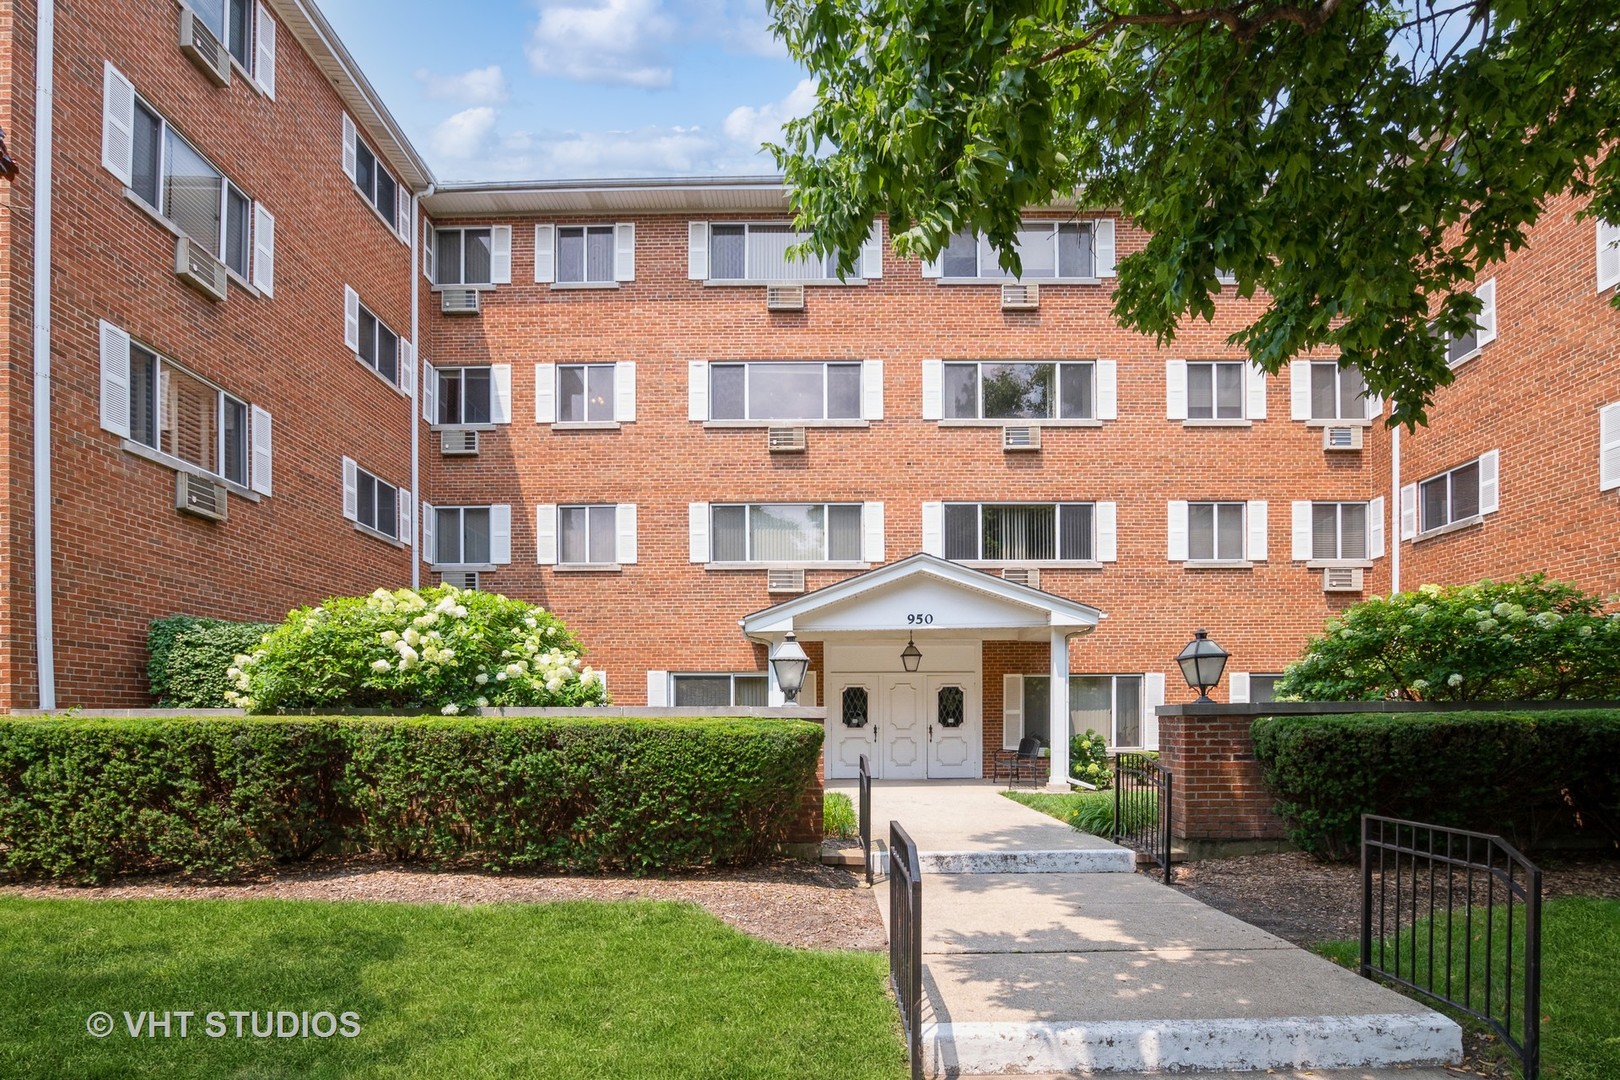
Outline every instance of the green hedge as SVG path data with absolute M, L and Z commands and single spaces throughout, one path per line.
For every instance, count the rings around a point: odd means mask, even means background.
M 376 851 L 405 861 L 472 862 L 494 869 L 665 871 L 695 865 L 745 862 L 765 855 L 784 837 L 814 776 L 822 738 L 820 726 L 801 722 L 743 719 L 448 718 L 0 719 L 0 875 L 100 881 L 121 873 L 172 870 L 224 876 L 307 858 L 319 851 Z
M 149 657 L 148 672 L 150 691 L 163 708 L 231 708 L 224 694 L 233 687 L 226 673 L 237 655 L 252 652 L 271 628 L 271 624 L 232 622 L 186 615 L 176 615 L 154 620 L 150 625 L 148 637 Z
M 1523 711 L 1261 717 L 1252 727 L 1256 753 L 1293 841 L 1307 851 L 1329 858 L 1349 858 L 1359 850 L 1359 816 L 1369 813 L 1499 833 L 1526 849 L 1574 827 L 1577 815 L 1608 811 L 1620 803 L 1620 711 Z

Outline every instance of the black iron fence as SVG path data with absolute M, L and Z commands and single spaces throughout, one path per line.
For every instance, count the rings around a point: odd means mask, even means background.
M 1387 980 L 1482 1021 L 1518 1056 L 1524 1080 L 1536 1080 L 1539 1075 L 1539 1028 L 1542 871 L 1499 836 L 1364 814 L 1362 844 L 1362 906 L 1359 967 L 1363 975 Z
M 1173 776 L 1153 755 L 1139 753 L 1122 753 L 1115 757 L 1114 788 L 1115 804 L 1113 840 L 1144 855 L 1162 869 L 1167 885 L 1172 882 L 1171 843 L 1171 813 L 1173 805 Z
M 891 821 L 889 862 L 890 902 L 890 956 L 891 980 L 905 1031 L 912 1078 L 918 1080 L 922 1077 L 921 1030 L 921 997 L 922 945 L 920 861 L 915 843 L 898 822 Z
M 869 886 L 873 884 L 871 824 L 871 785 L 872 781 L 867 754 L 860 754 L 859 761 L 858 828 L 866 882 Z

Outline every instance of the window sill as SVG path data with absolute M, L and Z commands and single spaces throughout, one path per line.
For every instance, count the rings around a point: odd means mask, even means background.
M 1189 418 L 1180 421 L 1183 427 L 1188 428 L 1249 428 L 1253 426 L 1254 421 L 1248 419 L 1232 418 L 1221 418 L 1217 419 L 1205 418 Z
M 711 420 L 703 422 L 704 429 L 723 430 L 762 430 L 775 427 L 794 427 L 828 429 L 844 428 L 849 429 L 869 428 L 871 422 L 863 419 L 844 418 L 825 420 L 798 420 L 788 419 L 766 420 Z
M 235 74 L 240 75 L 253 90 L 261 97 L 271 100 L 252 72 L 233 54 L 232 55 L 227 48 L 226 52 L 230 59 L 230 64 Z
M 942 277 L 933 280 L 939 285 L 962 286 L 997 286 L 1009 284 L 1052 286 L 1077 285 L 1083 286 L 1104 284 L 1105 279 L 1099 277 L 1041 278 L 1018 278 Z
M 368 364 L 361 358 L 359 353 L 353 353 L 356 362 L 373 377 L 403 398 L 409 399 L 409 395 L 396 383 L 390 380 Z
M 431 287 L 430 291 L 437 294 L 450 290 L 464 291 L 469 290 L 480 292 L 495 292 L 496 286 L 492 283 L 434 283 Z
M 549 424 L 551 430 L 564 432 L 575 431 L 602 431 L 621 430 L 623 424 L 618 421 L 559 421 Z
M 1304 422 L 1307 428 L 1321 429 L 1329 427 L 1355 427 L 1370 428 L 1374 425 L 1372 419 L 1350 418 L 1339 419 L 1323 418 L 1313 418 Z
M 1321 570 L 1337 568 L 1352 568 L 1371 569 L 1374 565 L 1374 560 L 1366 559 L 1312 560 L 1305 561 L 1305 567 L 1309 570 Z
M 400 243 L 408 245 L 409 241 L 400 236 L 396 223 L 388 220 L 365 193 L 359 187 L 350 176 L 352 189 L 362 202 L 379 222 L 383 223 L 388 230 Z M 396 182 L 396 199 L 404 190 L 404 186 Z
M 178 472 L 187 473 L 223 486 L 232 494 L 256 503 L 264 497 L 249 488 L 210 472 L 201 467 L 174 457 L 132 440 L 123 439 L 121 445 L 126 452 Z
M 489 563 L 479 564 L 449 564 L 433 562 L 429 564 L 429 570 L 436 573 L 451 572 L 460 572 L 467 571 L 485 573 L 494 572 L 499 569 L 498 565 Z
M 1048 570 L 1102 570 L 1107 564 L 1096 560 L 1052 561 L 1026 561 L 1022 560 L 1002 561 L 982 561 L 952 560 L 963 566 L 987 572 L 992 571 L 998 572 L 1010 568 Z
M 126 200 L 144 215 L 177 240 L 185 235 L 176 224 L 162 215 L 131 188 L 125 187 L 123 191 Z M 239 288 L 256 297 L 264 295 L 245 278 L 226 264 L 225 269 L 228 278 Z
M 702 565 L 705 571 L 743 571 L 792 570 L 862 571 L 870 569 L 873 564 L 863 561 L 850 561 L 846 562 L 802 562 L 798 563 L 756 562 L 710 562 Z
M 1440 527 L 1425 532 L 1421 532 L 1410 542 L 1419 543 L 1453 533 L 1473 528 L 1482 525 L 1485 519 L 1485 515 L 1482 514 L 1452 522 Z
M 941 428 L 999 428 L 1027 426 L 1045 428 L 1102 428 L 1105 422 L 1097 419 L 1078 418 L 1068 419 L 992 419 L 947 418 L 937 421 Z
M 549 283 L 549 288 L 554 291 L 587 291 L 600 290 L 613 291 L 621 288 L 621 283 L 617 281 L 600 282 L 596 281 L 586 281 L 584 282 L 555 282 Z
M 409 546 L 398 539 L 355 521 L 351 521 L 355 531 L 390 545 L 404 551 Z
M 493 423 L 473 423 L 471 424 L 430 424 L 430 431 L 439 433 L 465 431 L 488 432 L 494 432 L 501 426 Z
M 1255 565 L 1254 561 L 1246 560 L 1187 560 L 1182 564 L 1184 569 L 1191 570 L 1246 569 L 1253 569 Z
M 715 288 L 761 288 L 769 286 L 794 285 L 801 285 L 814 288 L 821 287 L 855 286 L 864 287 L 870 283 L 865 278 L 850 278 L 843 280 L 833 278 L 787 281 L 772 279 L 706 279 L 701 282 L 704 287 Z
M 552 566 L 553 570 L 560 573 L 622 573 L 622 565 L 618 563 L 583 563 L 569 564 L 559 563 Z

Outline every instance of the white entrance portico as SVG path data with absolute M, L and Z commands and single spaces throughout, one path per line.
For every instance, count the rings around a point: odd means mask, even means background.
M 1091 632 L 1105 615 L 1095 608 L 926 554 L 918 554 L 749 615 L 741 620 L 743 632 L 751 640 L 773 647 L 791 630 L 801 642 L 822 643 L 822 701 L 826 708 L 825 775 L 830 779 L 857 775 L 859 755 L 867 754 L 874 776 L 887 779 L 970 778 L 984 775 L 984 642 L 1043 642 L 1050 648 L 1047 670 L 1055 687 L 1068 684 L 1070 638 Z M 1068 776 L 1069 712 L 1067 694 L 1050 694 L 1051 775 Z M 923 654 L 915 672 L 905 671 L 900 654 L 912 639 Z M 783 703 L 772 676 L 771 705 Z

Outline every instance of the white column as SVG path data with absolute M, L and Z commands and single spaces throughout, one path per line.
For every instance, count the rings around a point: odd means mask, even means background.
M 1069 755 L 1070 728 L 1069 697 L 1069 652 L 1068 635 L 1065 630 L 1054 628 L 1051 632 L 1050 659 L 1050 690 L 1049 697 L 1051 746 L 1049 753 L 1051 773 L 1049 785 L 1054 790 L 1067 791 L 1070 766 Z

